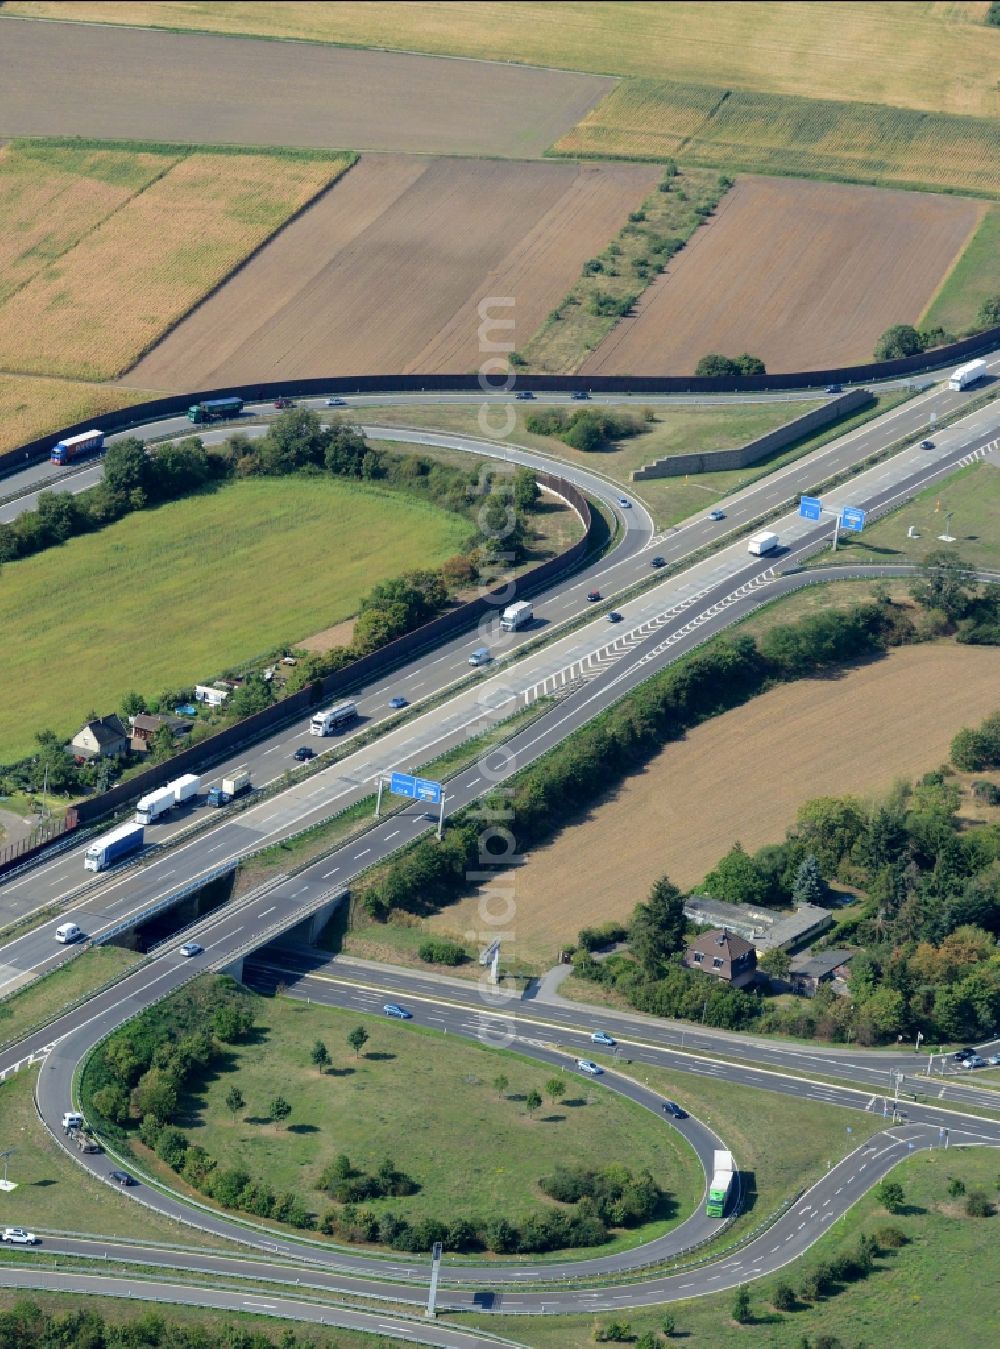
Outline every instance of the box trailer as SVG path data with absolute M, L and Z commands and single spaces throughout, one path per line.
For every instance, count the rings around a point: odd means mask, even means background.
M 519 602 L 505 608 L 501 616 L 500 626 L 503 631 L 513 631 L 523 627 L 530 623 L 533 617 L 532 606 L 526 602 Z
M 63 465 L 67 464 L 88 453 L 95 452 L 103 448 L 105 440 L 104 431 L 93 429 L 59 441 L 50 451 L 50 462 Z
M 244 767 L 223 778 L 220 786 L 212 786 L 208 793 L 208 803 L 213 806 L 221 806 L 249 791 L 251 787 L 251 772 Z
M 86 869 L 96 872 L 103 870 L 122 858 L 140 850 L 144 842 L 144 826 L 140 823 L 132 822 L 121 826 L 94 841 L 85 854 L 84 864 Z
M 200 786 L 200 776 L 193 774 L 187 774 L 167 784 L 169 788 L 174 792 L 175 804 L 181 804 L 197 794 Z
M 750 538 L 748 545 L 749 553 L 756 556 L 763 556 L 772 552 L 779 546 L 779 536 L 774 532 L 763 531 Z
M 713 1176 L 710 1183 L 705 1212 L 707 1216 L 719 1218 L 723 1217 L 732 1191 L 735 1177 L 734 1159 L 728 1150 L 714 1150 L 714 1159 Z
M 244 403 L 242 398 L 235 397 L 220 399 L 204 400 L 189 407 L 187 414 L 188 419 L 195 424 L 200 424 L 239 416 L 243 410 Z
M 949 389 L 955 391 L 963 390 L 985 376 L 987 372 L 986 360 L 982 359 L 976 359 L 960 366 L 951 375 L 949 381 Z
M 173 787 L 168 784 L 144 796 L 137 802 L 135 819 L 136 823 L 145 825 L 153 822 L 176 805 L 176 799 Z

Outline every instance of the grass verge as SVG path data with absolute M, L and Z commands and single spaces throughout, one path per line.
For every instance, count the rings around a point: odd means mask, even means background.
M 1000 293 L 1000 206 L 991 206 L 986 211 L 976 231 L 921 317 L 920 325 L 929 329 L 940 327 L 947 332 L 961 333 L 972 326 L 983 301 Z
M 23 990 L 0 1002 L 0 1045 L 13 1043 L 37 1026 L 45 1023 L 71 1004 L 95 991 L 143 959 L 138 953 L 109 945 L 88 949 L 63 966 L 39 979 Z

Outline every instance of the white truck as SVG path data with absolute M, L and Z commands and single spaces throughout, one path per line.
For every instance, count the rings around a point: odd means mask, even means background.
M 355 702 L 345 702 L 313 715 L 309 726 L 311 735 L 324 736 L 331 734 L 334 729 L 351 721 L 357 716 L 357 708 Z
M 196 795 L 200 786 L 200 776 L 193 774 L 186 774 L 167 785 L 173 790 L 176 804 L 181 804 Z
M 84 863 L 85 869 L 95 872 L 102 871 L 116 861 L 139 850 L 144 844 L 144 825 L 132 821 L 115 829 L 93 842 L 86 852 Z
M 176 805 L 176 799 L 173 786 L 168 784 L 140 798 L 136 806 L 135 822 L 143 825 L 147 825 L 152 823 Z
M 213 806 L 221 806 L 249 791 L 251 787 L 251 774 L 249 769 L 241 768 L 233 771 L 229 776 L 224 776 L 219 787 L 214 786 L 209 789 L 208 796 L 208 803 Z
M 756 556 L 763 556 L 774 551 L 779 545 L 779 537 L 775 532 L 763 531 L 750 538 L 748 545 L 749 553 Z
M 533 617 L 532 606 L 526 602 L 518 602 L 505 608 L 501 616 L 500 623 L 501 630 L 511 632 L 523 627 L 530 623 Z
M 953 391 L 961 391 L 986 375 L 987 371 L 985 359 L 976 359 L 957 368 L 951 375 L 949 381 L 949 389 Z
M 706 1206 L 706 1215 L 720 1218 L 724 1216 L 735 1178 L 735 1166 L 732 1154 L 727 1150 L 714 1150 L 714 1158 L 713 1177 L 710 1183 Z

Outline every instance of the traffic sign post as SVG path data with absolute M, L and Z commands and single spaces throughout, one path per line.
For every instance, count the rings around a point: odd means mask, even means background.
M 393 771 L 390 776 L 389 787 L 391 793 L 430 804 L 440 806 L 436 833 L 439 841 L 443 838 L 443 828 L 445 796 L 442 784 L 434 781 L 417 777 L 411 774 Z M 381 800 L 382 781 L 380 779 L 379 792 L 379 805 Z
M 425 1317 L 432 1320 L 436 1314 L 436 1297 L 443 1247 L 441 1242 L 434 1242 L 432 1249 L 432 1263 L 431 1280 L 427 1307 Z

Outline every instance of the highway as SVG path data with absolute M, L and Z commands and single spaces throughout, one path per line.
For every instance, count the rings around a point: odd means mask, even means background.
M 885 442 L 900 435 L 900 414 L 930 416 L 915 405 L 943 395 L 927 394 L 737 493 L 724 503 L 728 518 L 720 525 L 700 516 L 659 537 L 641 506 L 615 507 L 625 528 L 614 553 L 556 584 L 535 602 L 538 619 L 530 629 L 501 637 L 495 620 L 483 620 L 478 629 L 441 646 L 355 694 L 360 714 L 358 732 L 331 738 L 338 757 L 355 736 L 391 719 L 387 698 L 398 694 L 417 704 L 465 680 L 466 688 L 438 709 L 385 734 L 377 743 L 283 793 L 281 798 L 208 824 L 205 798 L 148 831 L 149 842 L 160 846 L 189 832 L 193 822 L 204 827 L 149 866 L 125 868 L 96 883 L 81 867 L 85 842 L 0 884 L 0 926 L 57 906 L 66 913 L 0 950 L 0 989 L 16 987 L 30 973 L 71 957 L 52 941 L 55 923 L 71 916 L 89 936 L 105 936 L 132 911 L 145 912 L 160 893 L 154 886 L 166 879 L 176 889 L 215 874 L 244 855 L 368 794 L 379 774 L 390 768 L 417 768 L 435 754 L 480 732 L 488 721 L 543 694 L 562 692 L 570 682 L 605 682 L 612 668 L 643 647 L 647 663 L 680 654 L 693 622 L 700 638 L 714 603 L 732 605 L 755 593 L 759 603 L 776 584 L 770 561 L 748 559 L 744 541 L 725 543 L 727 532 L 766 513 L 850 462 L 873 453 L 873 427 Z M 853 479 L 849 487 L 829 496 L 872 508 L 912 492 L 990 444 L 996 428 L 996 412 L 986 407 L 939 434 L 933 452 L 912 447 Z M 624 623 L 610 630 L 603 615 L 513 664 L 510 659 L 523 646 L 586 613 L 588 591 L 598 587 L 606 600 L 651 577 L 649 558 L 656 553 L 673 565 L 715 545 L 715 553 L 628 602 Z M 302 721 L 240 752 L 203 777 L 205 788 L 235 767 L 248 766 L 258 787 L 280 778 L 292 762 L 294 748 L 311 739 Z M 784 567 L 814 547 L 825 531 L 789 513 L 774 524 L 788 545 L 780 561 Z M 393 437 L 496 455 L 497 445 L 471 438 L 392 430 Z M 580 469 L 566 468 L 567 475 L 609 504 L 616 503 L 620 488 Z M 469 685 L 468 653 L 485 642 L 499 659 Z M 551 467 L 544 457 L 506 447 L 503 453 L 539 467 Z M 657 632 L 666 646 L 648 643 Z
M 523 767 L 655 672 L 760 604 L 816 578 L 781 572 L 811 552 L 827 530 L 788 514 L 774 524 L 786 548 L 779 562 L 748 558 L 744 543 L 734 542 L 628 602 L 624 631 L 610 634 L 601 617 L 498 671 L 336 765 L 239 815 L 228 815 L 146 866 L 115 872 L 67 912 L 92 934 L 107 937 L 115 927 L 265 842 L 369 793 L 383 762 L 405 766 L 465 736 L 489 714 L 489 705 L 526 705 L 541 693 L 559 692 L 559 700 L 509 742 L 505 765 L 490 776 L 497 781 Z M 944 1120 L 952 1142 L 1000 1144 L 1000 1123 L 908 1102 L 906 1122 L 884 1130 L 836 1167 L 763 1236 L 733 1256 L 699 1272 L 652 1276 L 624 1287 L 519 1290 L 518 1283 L 622 1274 L 649 1259 L 649 1249 L 560 1266 L 491 1270 L 486 1291 L 481 1268 L 448 1265 L 446 1306 L 523 1312 L 613 1309 L 721 1290 L 779 1268 L 812 1243 L 870 1184 L 913 1149 L 938 1145 Z M 359 873 L 429 826 L 422 809 L 410 806 L 293 878 L 206 918 L 198 927 L 206 954 L 186 962 L 173 945 L 81 1010 L 53 1021 L 45 1030 L 0 1054 L 0 1075 L 44 1053 L 38 1088 L 39 1111 L 51 1127 L 69 1105 L 73 1070 L 92 1045 L 135 1012 L 164 996 L 200 970 L 225 968 L 336 895 Z M 987 407 L 937 435 L 934 452 L 908 450 L 852 479 L 848 490 L 830 496 L 875 511 L 907 496 L 994 444 L 997 414 Z M 649 573 L 646 556 L 654 547 L 671 561 L 682 561 L 717 536 L 704 519 L 657 539 L 639 508 L 632 507 L 622 551 L 566 581 L 535 604 L 550 624 L 586 611 L 583 592 L 598 580 L 608 596 Z M 636 1059 L 863 1110 L 878 1093 L 809 1081 L 803 1050 L 766 1046 L 768 1054 L 798 1055 L 798 1072 L 764 1074 L 757 1065 L 707 1058 L 699 1043 L 699 1058 L 654 1041 L 635 1017 Z M 399 1262 L 308 1248 L 269 1234 L 255 1244 L 326 1267 L 331 1291 L 385 1293 L 387 1280 L 422 1280 L 425 1271 Z M 807 485 L 828 474 L 835 454 L 862 454 L 857 445 L 829 447 L 737 494 L 727 504 L 727 528 L 803 491 L 790 471 L 801 467 Z M 562 1007 L 516 1016 L 517 1050 L 566 1067 L 588 1040 Z M 51 922 L 4 947 L 0 987 L 48 966 L 52 953 Z M 48 889 L 56 899 L 74 886 L 71 853 L 2 888 L 5 901 L 20 887 L 29 905 Z M 246 1244 L 255 1239 L 230 1219 L 193 1212 L 184 1202 L 140 1185 L 142 1201 Z M 311 995 L 370 1012 L 384 995 L 380 988 L 307 975 Z M 392 691 L 419 676 L 435 691 L 464 669 L 463 652 L 481 640 L 478 634 L 435 654 L 446 667 L 427 679 L 427 660 L 393 678 Z M 454 1033 L 479 1036 L 484 1014 L 437 996 L 426 1022 Z M 449 809 L 457 809 L 483 792 L 483 767 L 476 764 L 449 783 Z M 697 1214 L 661 1240 L 655 1259 L 666 1258 L 708 1222 Z M 844 1066 L 854 1072 L 864 1056 L 811 1055 L 813 1073 L 837 1077 Z M 602 1080 L 658 1112 L 660 1103 L 640 1085 L 609 1069 Z M 73 1154 L 76 1161 L 102 1175 L 112 1162 Z M 900 433 L 897 416 L 919 398 L 885 419 L 890 440 Z M 702 1158 L 709 1138 L 690 1138 Z M 552 1047 L 553 1026 L 569 1050 Z M 873 575 L 869 568 L 848 568 L 845 575 Z M 362 695 L 382 699 L 385 687 Z

